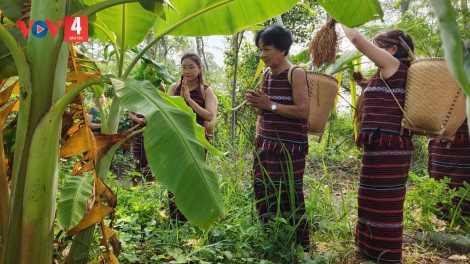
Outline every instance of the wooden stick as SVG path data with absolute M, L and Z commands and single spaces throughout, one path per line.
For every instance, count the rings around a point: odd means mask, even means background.
M 411 60 L 412 61 L 416 60 L 414 53 L 412 52 L 410 47 L 407 44 L 402 38 L 400 35 L 399 38 L 401 42 L 402 47 L 404 48 Z

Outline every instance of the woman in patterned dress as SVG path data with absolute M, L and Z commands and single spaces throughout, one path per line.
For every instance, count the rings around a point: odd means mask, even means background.
M 295 67 L 291 72 L 291 83 L 288 79 L 289 70 L 292 66 L 286 57 L 292 44 L 292 36 L 290 31 L 280 26 L 269 26 L 257 33 L 255 43 L 259 49 L 261 58 L 269 69 L 263 76 L 261 89 L 254 91 L 249 90 L 245 96 L 249 105 L 255 108 L 257 115 L 254 166 L 254 192 L 258 214 L 262 223 L 266 224 L 277 216 L 285 218 L 297 229 L 294 234 L 295 242 L 303 247 L 305 251 L 309 251 L 310 247 L 309 238 L 309 227 L 306 214 L 303 191 L 303 177 L 305 166 L 305 158 L 308 151 L 307 120 L 310 109 L 306 71 L 300 67 Z
M 470 184 L 470 142 L 468 124 L 468 120 L 465 119 L 464 123 L 459 127 L 449 148 L 448 147 L 448 142 L 444 140 L 438 143 L 435 139 L 430 139 L 428 146 L 429 153 L 428 160 L 428 171 L 430 176 L 436 180 L 440 180 L 446 177 L 450 178 L 449 188 L 465 188 L 464 183 Z M 454 197 L 452 203 L 456 206 L 460 204 L 461 215 L 466 216 L 470 216 L 470 199 L 468 197 L 461 201 L 462 197 Z M 449 209 L 440 205 L 442 214 L 441 216 L 445 219 L 451 219 L 452 215 L 449 215 Z
M 406 78 L 410 60 L 407 53 L 400 43 L 400 36 L 413 51 L 414 47 L 412 38 L 399 29 L 391 30 L 375 37 L 372 43 L 365 39 L 357 29 L 352 29 L 342 26 L 345 34 L 352 44 L 375 64 L 379 68 L 371 79 L 364 92 L 360 133 L 357 140 L 357 146 L 363 148 L 358 195 L 358 218 L 355 233 L 355 242 L 359 250 L 367 257 L 384 262 L 398 263 L 402 260 L 403 208 L 408 172 L 414 147 L 412 143 L 410 133 L 406 130 L 400 136 L 401 122 L 403 114 L 398 103 L 403 107 L 404 102 Z
M 171 97 L 175 95 L 183 97 L 187 104 L 196 113 L 196 122 L 205 128 L 208 122 L 211 121 L 215 114 L 214 103 L 216 99 L 212 88 L 205 84 L 203 77 L 203 71 L 202 62 L 199 56 L 194 53 L 185 53 L 181 59 L 181 66 L 182 74 L 180 82 L 174 83 L 170 86 L 168 93 Z M 179 221 L 185 221 L 186 219 L 182 213 L 177 208 L 175 203 L 171 200 L 170 205 L 170 215 L 173 219 L 178 218 Z M 169 197 L 173 199 L 173 194 L 169 191 Z

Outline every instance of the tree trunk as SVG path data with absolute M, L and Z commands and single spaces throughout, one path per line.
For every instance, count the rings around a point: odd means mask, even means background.
M 407 11 L 409 7 L 409 4 L 410 0 L 401 0 L 400 4 L 401 8 L 401 14 L 402 16 L 405 15 L 405 14 Z
M 236 107 L 236 96 L 237 80 L 238 60 L 239 45 L 239 41 L 238 41 L 240 33 L 239 34 L 238 32 L 233 40 L 233 44 L 235 56 L 234 69 L 234 73 L 232 91 L 232 107 L 231 126 L 231 135 L 232 143 L 234 146 L 235 142 L 236 122 L 236 110 L 233 109 Z
M 209 69 L 205 54 L 204 47 L 204 42 L 202 36 L 200 40 L 201 42 L 201 53 L 203 57 L 203 59 L 205 66 L 205 70 L 208 71 Z

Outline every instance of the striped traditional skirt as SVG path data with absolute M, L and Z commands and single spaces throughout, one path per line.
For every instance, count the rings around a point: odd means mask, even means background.
M 391 262 L 400 262 L 402 258 L 403 216 L 403 208 L 406 191 L 406 185 L 411 158 L 413 150 L 404 150 L 397 147 L 369 145 L 364 145 L 360 174 L 360 183 L 358 193 L 358 218 L 355 233 L 355 242 L 362 252 L 369 257 L 382 261 Z
M 132 141 L 132 149 L 133 155 L 138 163 L 139 164 L 135 164 L 136 168 L 136 170 L 140 170 L 144 168 L 148 167 L 148 163 L 144 147 L 144 134 L 143 132 L 133 136 Z
M 309 251 L 309 226 L 306 214 L 303 190 L 303 176 L 305 168 L 305 153 L 290 154 L 290 163 L 285 148 L 282 153 L 276 153 L 264 151 L 260 151 L 255 157 L 254 166 L 254 192 L 256 203 L 256 207 L 261 221 L 264 225 L 277 216 L 282 217 L 288 221 L 292 226 L 296 227 L 295 237 L 295 241 L 304 247 L 304 250 Z
M 437 143 L 434 139 L 430 139 L 428 146 L 429 153 L 428 160 L 428 169 L 430 177 L 440 181 L 445 176 L 451 179 L 449 186 L 451 188 L 458 188 L 462 187 L 465 188 L 463 183 L 464 181 L 470 184 L 470 143 L 468 142 L 461 144 L 452 144 L 449 149 L 446 149 L 447 143 Z M 462 200 L 461 208 L 462 210 L 461 215 L 470 216 L 470 200 Z M 452 202 L 457 205 L 461 199 L 457 197 L 455 197 Z M 448 209 L 442 208 L 444 213 L 448 213 Z

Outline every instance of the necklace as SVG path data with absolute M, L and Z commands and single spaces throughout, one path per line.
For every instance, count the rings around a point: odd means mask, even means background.
M 270 74 L 270 78 L 268 78 L 268 86 L 271 87 L 271 82 L 278 77 L 281 72 L 282 74 L 282 71 L 278 73 L 273 77 L 272 78 L 273 74 L 272 71 Z

